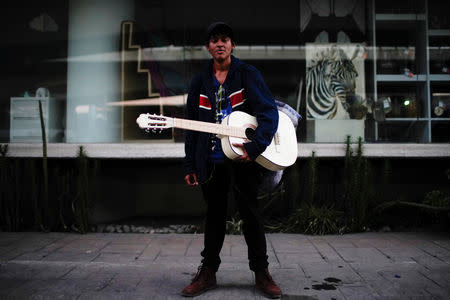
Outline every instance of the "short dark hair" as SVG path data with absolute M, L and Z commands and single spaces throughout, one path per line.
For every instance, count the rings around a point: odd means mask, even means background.
M 232 28 L 227 24 L 223 22 L 215 22 L 208 26 L 205 39 L 205 44 L 208 45 L 211 37 L 223 35 L 224 36 L 229 37 L 232 43 L 235 44 L 235 42 Z

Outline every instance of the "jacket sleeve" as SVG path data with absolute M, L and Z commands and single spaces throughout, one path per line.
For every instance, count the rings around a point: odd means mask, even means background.
M 275 101 L 269 89 L 265 83 L 259 71 L 255 68 L 249 65 L 243 70 L 244 86 L 248 103 L 252 114 L 256 117 L 258 124 L 254 136 L 250 142 L 244 144 L 245 149 L 252 160 L 255 160 L 267 147 L 271 142 L 273 137 L 276 132 L 278 125 L 278 113 Z
M 198 120 L 199 99 L 201 87 L 202 83 L 201 76 L 197 75 L 192 81 L 189 88 L 187 100 L 184 113 L 186 119 Z M 196 173 L 195 161 L 196 145 L 197 145 L 198 133 L 197 131 L 185 130 L 185 147 L 184 170 L 185 174 Z

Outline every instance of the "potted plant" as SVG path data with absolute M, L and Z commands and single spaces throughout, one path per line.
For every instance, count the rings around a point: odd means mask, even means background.
M 361 96 L 354 94 L 352 95 L 347 97 L 347 102 L 349 105 L 348 111 L 351 119 L 363 119 L 366 115 L 368 110 L 365 99 L 364 100 Z

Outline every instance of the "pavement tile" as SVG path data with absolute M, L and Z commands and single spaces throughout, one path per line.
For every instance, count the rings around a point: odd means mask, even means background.
M 223 263 L 239 263 L 248 264 L 248 258 L 245 256 L 225 256 L 221 255 L 220 258 Z
M 434 282 L 443 289 L 448 291 L 449 293 L 450 291 L 450 266 L 446 265 L 448 266 L 443 266 L 436 268 L 432 270 L 419 270 L 417 271 L 425 277 Z
M 344 262 L 344 261 L 337 251 L 333 248 L 331 247 L 329 243 L 323 240 L 313 240 L 311 241 L 317 251 L 325 261 Z
M 0 237 L 0 246 L 7 246 L 20 240 L 24 237 L 25 234 L 24 233 L 14 232 L 1 232 Z
M 187 250 L 185 254 L 187 256 L 198 256 L 203 249 L 204 247 L 204 243 L 203 239 L 192 239 L 190 244 L 188 246 Z
M 100 252 L 96 258 L 91 261 L 95 262 L 99 262 L 112 263 L 125 264 L 135 262 L 139 256 L 137 254 L 125 252 L 126 253 L 108 253 Z
M 363 238 L 354 240 L 350 241 L 356 246 L 354 247 L 361 248 L 369 248 L 374 247 L 373 245 L 373 241 L 372 239 L 368 239 Z
M 154 294 L 142 294 L 126 292 L 107 292 L 103 291 L 99 292 L 95 291 L 90 291 L 84 293 L 80 295 L 77 299 L 84 300 L 90 300 L 94 299 L 99 300 L 109 300 L 114 299 L 121 300 L 121 299 L 125 300 L 129 300 L 131 299 L 135 300 L 160 299 L 168 299 L 166 298 L 158 298 L 158 296 Z
M 21 280 L 26 280 L 34 278 L 37 274 L 50 267 L 45 264 L 32 264 L 34 263 L 29 264 L 17 262 L 8 262 L 0 265 L 0 277 L 1 279 L 5 278 L 9 279 L 14 278 Z
M 427 279 L 427 278 L 416 272 L 404 272 L 400 271 L 396 272 L 388 271 L 380 271 L 379 274 L 384 278 L 391 282 L 400 295 L 419 297 L 431 297 L 430 293 L 426 290 L 427 288 L 434 289 L 439 287 L 434 282 Z
M 72 269 L 67 273 L 61 278 L 69 281 L 72 280 L 86 280 L 89 278 L 88 277 L 104 268 L 103 264 L 95 263 L 79 263 L 74 266 L 76 267 Z
M 240 296 L 244 299 L 254 299 L 254 280 L 253 273 L 248 268 L 245 270 L 224 270 L 220 269 L 216 274 L 217 281 L 218 287 L 209 294 L 205 294 L 203 298 L 208 299 L 241 299 Z
M 245 244 L 245 246 L 239 245 L 232 245 L 229 250 L 228 256 L 229 255 L 233 257 L 243 257 L 247 258 L 248 256 L 248 248 Z M 222 253 L 221 251 L 221 255 L 222 257 Z
M 8 244 L 6 245 L 1 246 L 0 244 L 0 257 L 3 254 L 11 251 L 15 249 L 14 248 L 12 245 Z
M 298 269 L 284 269 L 278 268 L 280 269 L 272 268 L 270 272 L 275 282 L 279 285 L 281 290 L 283 294 L 292 295 L 300 295 L 306 293 L 308 293 L 306 288 L 311 289 L 311 282 L 305 275 L 302 270 Z
M 316 252 L 316 249 L 306 237 L 299 237 L 295 235 L 288 235 L 284 236 L 276 235 L 273 236 L 269 235 L 268 240 L 276 252 L 289 253 L 312 253 Z
M 375 291 L 373 292 L 377 294 L 380 296 L 373 296 L 376 298 L 381 297 L 381 299 L 388 299 L 390 298 L 395 299 L 399 299 L 395 297 L 411 299 L 405 295 L 401 295 L 401 297 L 400 296 L 399 292 L 392 283 L 385 281 L 380 280 L 382 279 L 378 279 L 376 280 L 372 280 L 366 281 L 366 286 Z
M 231 256 L 233 248 L 243 249 L 243 247 L 239 245 L 238 247 L 234 246 L 234 243 L 230 242 L 231 241 L 224 240 L 224 241 L 220 254 L 221 257 L 226 256 Z M 200 249 L 203 250 L 203 248 Z
M 190 256 L 177 256 L 173 255 L 175 256 L 158 256 L 154 261 L 155 263 L 162 264 L 187 264 L 185 263 L 191 264 L 195 264 L 199 265 L 201 263 L 201 259 L 202 259 L 199 255 L 198 257 Z
M 146 244 L 133 244 L 119 243 L 115 242 L 113 243 L 109 243 L 100 250 L 103 253 L 125 253 L 138 254 L 142 253 L 147 246 Z
M 0 254 L 0 262 L 5 261 L 9 261 L 14 259 L 22 254 L 22 253 L 19 252 L 19 253 L 14 249 L 11 250 Z
M 331 247 L 332 247 L 337 250 L 341 249 L 350 248 L 352 249 L 357 247 L 356 246 L 355 243 L 348 239 L 345 239 L 337 237 L 335 238 L 331 238 L 327 239 L 327 241 Z
M 43 235 L 36 234 L 28 236 L 12 244 L 11 244 L 15 249 L 16 252 L 20 254 L 33 251 L 46 250 L 49 252 L 53 251 L 53 249 L 50 249 L 48 246 L 65 237 L 61 236 L 57 236 Z
M 86 281 L 82 282 L 86 284 L 85 288 L 91 290 L 96 291 L 100 291 L 107 287 L 120 270 L 106 268 L 102 268 L 102 269 L 95 273 L 89 275 Z
M 409 249 L 413 248 L 413 244 L 412 244 L 408 241 L 399 240 L 399 239 L 394 236 L 389 235 L 387 236 L 382 236 L 378 239 L 373 238 L 371 241 L 372 246 L 381 249 L 389 248 L 392 249 Z
M 26 252 L 15 257 L 14 258 L 15 261 L 19 260 L 30 261 L 39 261 L 43 259 L 48 256 L 51 252 L 46 251 L 41 249 L 41 250 Z
M 26 279 L 10 278 L 0 278 L 0 299 L 5 299 L 8 294 L 13 290 L 24 284 L 24 283 L 28 281 Z
M 373 264 L 371 265 L 384 264 L 391 262 L 387 257 L 380 252 L 373 248 L 357 248 L 355 247 L 351 248 L 346 247 L 342 248 L 335 248 L 338 253 L 346 262 L 351 263 L 357 261 L 362 263 Z
M 364 285 L 345 285 L 337 287 L 347 300 L 354 299 L 375 299 L 381 296 L 372 289 L 371 288 Z
M 418 293 L 414 292 L 408 293 L 407 289 L 408 289 L 406 277 L 402 279 L 401 274 L 408 274 L 416 271 L 406 264 L 399 264 L 392 264 L 384 266 L 379 266 L 371 267 L 370 265 L 362 264 L 351 264 L 352 268 L 363 278 L 363 283 L 377 293 L 381 299 L 388 298 L 394 298 L 392 299 L 402 298 L 409 299 L 413 296 L 421 298 L 430 296 L 430 294 L 425 291 Z M 396 277 L 400 276 L 400 278 Z
M 62 282 L 58 280 L 33 280 L 27 282 L 11 291 L 7 297 L 11 299 L 75 299 L 81 294 L 80 291 L 70 291 L 61 287 Z
M 447 263 L 444 260 L 437 257 L 433 257 L 425 253 L 424 254 L 416 256 L 414 256 L 410 257 L 420 265 L 427 269 L 432 269 L 437 268 Z
M 158 288 L 154 294 L 162 298 L 168 297 L 182 299 L 180 295 L 181 290 L 188 284 L 190 283 L 193 277 L 191 274 L 197 272 L 196 268 L 187 269 L 178 267 L 172 267 L 169 272 L 161 272 L 153 273 L 152 276 L 153 280 L 149 283 L 158 286 Z M 162 265 L 159 266 L 162 267 Z
M 450 242 L 449 240 L 439 239 L 434 239 L 433 242 L 434 243 L 439 246 L 446 249 L 446 250 L 450 251 Z
M 103 240 L 110 241 L 116 243 L 126 243 L 135 244 L 133 243 L 142 244 L 146 244 L 150 243 L 152 239 L 156 238 L 156 235 L 137 233 L 113 233 L 115 234 L 107 233 L 94 233 L 96 232 L 82 235 L 78 235 L 78 239 L 85 240 Z
M 374 248 L 376 249 L 390 260 L 394 262 L 405 262 L 413 263 L 417 261 L 412 258 L 415 257 L 423 255 L 423 251 L 422 253 L 419 249 L 409 248 Z
M 39 250 L 44 251 L 50 253 L 58 250 L 66 246 L 75 240 L 78 240 L 80 235 L 76 235 L 70 234 L 69 235 L 61 237 L 52 241 L 53 242 L 49 243 Z
M 106 286 L 102 288 L 102 291 L 107 292 L 105 293 L 112 292 L 136 292 L 137 287 L 142 280 L 142 274 L 138 275 L 132 272 L 126 271 L 121 271 L 108 282 Z
M 312 289 L 306 290 L 305 289 L 301 292 L 298 292 L 298 294 L 288 294 L 282 297 L 281 299 L 303 300 L 310 300 L 314 299 L 321 300 L 328 300 L 332 299 L 341 300 L 345 300 L 344 296 L 342 294 L 338 289 L 334 290 L 316 290 Z M 257 290 L 257 295 L 256 299 L 260 300 L 267 299 L 263 294 L 258 291 Z
M 146 268 L 147 273 L 143 274 L 141 280 L 137 284 L 135 288 L 135 293 L 142 294 L 153 295 L 159 291 L 161 286 L 165 283 L 160 273 L 166 272 L 166 268 L 163 268 L 162 265 L 153 265 Z M 177 272 L 181 272 L 186 279 L 186 284 L 189 283 L 190 278 L 190 274 L 186 270 L 183 274 L 183 269 L 180 269 L 180 271 L 176 270 L 170 270 L 170 274 Z M 181 284 L 180 287 L 177 287 L 180 292 L 182 288 Z M 168 284 L 172 283 L 169 280 L 167 283 Z
M 76 239 L 72 241 L 71 241 L 62 247 L 57 250 L 59 252 L 66 252 L 87 253 L 99 251 L 111 243 L 110 241 L 93 239 Z
M 78 262 L 88 262 L 93 260 L 98 256 L 98 252 L 91 252 L 91 250 L 87 250 L 86 252 L 68 251 L 60 251 L 51 253 L 47 256 L 42 259 L 44 261 L 57 261 Z
M 203 235 L 191 234 L 90 234 L 0 233 L 0 298 L 8 297 L 46 299 L 62 298 L 99 299 L 182 299 L 179 292 L 194 277 L 201 260 L 200 252 L 203 248 Z M 450 293 L 449 236 L 430 233 L 360 233 L 340 236 L 312 236 L 292 234 L 267 234 L 269 260 L 271 273 L 284 292 L 284 299 L 408 299 L 412 298 L 427 299 L 448 299 Z M 221 255 L 222 263 L 218 273 L 219 287 L 197 298 L 202 299 L 266 299 L 255 287 L 253 273 L 248 269 L 247 248 L 243 235 L 227 235 Z M 339 279 L 335 290 L 320 289 L 327 277 Z
M 185 254 L 190 243 L 190 238 L 186 237 L 178 238 L 172 235 L 168 235 L 167 237 L 162 236 L 156 237 L 158 238 L 153 239 L 149 246 L 155 246 L 160 247 L 160 252 L 159 256 L 166 256 L 185 255 Z
M 339 265 L 323 262 L 321 263 L 309 263 L 301 265 L 303 271 L 306 277 L 312 280 L 315 280 L 320 282 L 325 280 L 325 278 L 334 278 L 339 280 L 343 284 L 358 284 L 362 282 L 363 278 L 348 265 Z
M 151 244 L 143 250 L 138 256 L 138 261 L 153 261 L 157 258 L 161 251 L 161 247 L 157 245 L 153 244 Z
M 322 257 L 317 252 L 315 253 L 308 253 L 307 255 L 300 253 L 278 253 L 277 251 L 277 258 L 281 266 L 290 266 L 293 264 L 304 264 L 313 262 L 314 263 L 320 263 L 324 261 Z
M 194 299 L 215 299 L 219 300 L 228 299 L 234 299 L 255 300 L 255 288 L 253 287 L 241 285 L 218 285 L 218 287 L 203 294 Z
M 430 241 L 431 242 L 420 243 L 416 245 L 417 248 L 430 255 L 430 256 L 437 257 L 447 256 L 450 254 L 450 250 L 446 249 L 446 248 L 436 244 L 435 243 Z
M 68 264 L 61 264 L 49 266 L 45 268 L 35 275 L 35 277 L 40 279 L 45 280 L 59 279 L 63 277 L 67 274 L 71 272 L 75 267 L 76 269 L 76 265 L 71 263 L 66 263 Z

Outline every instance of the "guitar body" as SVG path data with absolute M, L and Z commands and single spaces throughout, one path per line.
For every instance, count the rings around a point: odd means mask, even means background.
M 279 119 L 278 128 L 271 143 L 261 155 L 256 158 L 256 162 L 266 168 L 273 171 L 280 171 L 296 162 L 298 151 L 296 135 L 295 129 L 291 121 L 287 115 L 279 111 Z M 245 128 L 250 128 L 254 129 L 258 126 L 256 118 L 246 113 L 239 111 L 235 111 L 226 117 L 222 122 L 223 125 Z M 233 146 L 233 143 L 244 143 L 249 141 L 247 139 L 230 136 L 223 136 L 221 139 L 222 148 L 226 156 L 231 159 L 237 158 L 244 153 L 241 148 Z
M 161 115 L 141 114 L 136 121 L 140 128 L 148 130 L 160 130 L 174 127 L 203 132 L 213 133 L 221 138 L 221 144 L 225 155 L 230 159 L 234 159 L 242 155 L 243 151 L 241 148 L 233 146 L 233 142 L 240 144 L 248 142 L 246 131 L 247 127 L 254 129 L 258 126 L 256 118 L 246 113 L 239 111 L 234 111 L 223 120 L 221 124 L 184 119 L 166 117 Z M 278 128 L 270 144 L 262 154 L 257 157 L 255 161 L 267 169 L 274 171 L 279 171 L 295 163 L 298 153 L 298 149 L 295 129 L 290 119 L 285 113 L 278 111 L 279 117 Z

